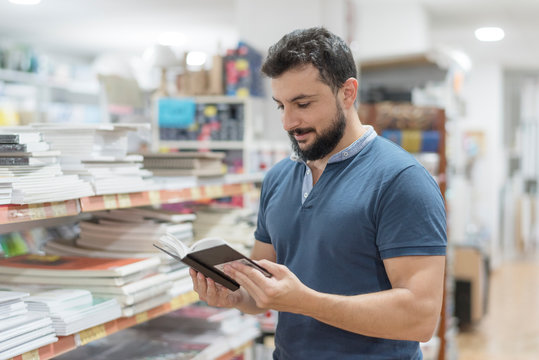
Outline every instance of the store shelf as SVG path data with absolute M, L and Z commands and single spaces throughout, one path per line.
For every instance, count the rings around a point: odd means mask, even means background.
M 92 341 L 108 336 L 119 331 L 147 321 L 165 314 L 169 312 L 188 305 L 198 301 L 198 293 L 191 291 L 177 297 L 166 303 L 149 310 L 130 317 L 124 317 L 87 329 L 75 334 L 67 336 L 60 336 L 58 341 L 56 342 L 17 356 L 12 358 L 12 360 L 45 360 L 62 354 L 84 345 Z
M 202 200 L 242 195 L 254 189 L 254 184 L 262 179 L 262 174 L 252 174 L 250 175 L 227 175 L 216 183 L 209 183 L 194 187 L 175 190 L 154 190 L 143 192 L 92 196 L 58 202 L 52 202 L 37 204 L 11 205 L 0 205 L 0 224 L 8 224 L 78 215 L 78 213 L 124 208 Z
M 6 69 L 0 69 L 0 81 L 5 81 L 31 85 L 31 86 L 42 87 L 67 91 L 76 94 L 98 95 L 99 87 L 97 81 L 89 82 L 84 82 L 71 79 L 64 79 L 64 80 L 47 77 L 39 74 L 22 72 Z
M 21 222 L 39 220 L 58 217 L 73 216 L 80 213 L 79 199 L 74 199 L 58 202 L 50 202 L 38 204 L 32 204 L 16 205 L 12 204 L 8 205 L 0 205 L 0 224 L 16 223 Z
M 254 188 L 254 184 L 246 183 L 238 183 L 236 184 L 220 184 L 199 186 L 195 187 L 176 190 L 158 190 L 136 193 L 105 195 L 80 198 L 81 212 L 88 212 L 140 206 L 174 203 L 226 197 L 244 194 Z

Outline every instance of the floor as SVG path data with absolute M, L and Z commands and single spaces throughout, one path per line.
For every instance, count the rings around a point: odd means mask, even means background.
M 488 311 L 484 318 L 471 329 L 465 332 L 460 332 L 457 338 L 459 360 L 534 360 L 539 359 L 539 256 L 534 256 L 505 263 L 491 273 L 490 292 Z

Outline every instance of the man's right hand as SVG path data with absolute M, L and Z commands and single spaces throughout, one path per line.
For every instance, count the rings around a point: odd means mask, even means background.
M 242 303 L 248 302 L 249 296 L 245 290 L 241 288 L 233 292 L 221 285 L 216 283 L 211 278 L 207 278 L 202 274 L 190 268 L 190 275 L 192 279 L 194 290 L 198 293 L 200 300 L 205 301 L 208 305 L 212 306 L 228 308 L 241 308 Z

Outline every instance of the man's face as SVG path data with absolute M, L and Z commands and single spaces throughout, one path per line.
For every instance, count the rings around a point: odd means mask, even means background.
M 272 80 L 273 97 L 282 113 L 283 128 L 288 132 L 293 148 L 303 160 L 317 160 L 325 157 L 333 151 L 343 136 L 346 126 L 346 120 L 341 107 L 338 103 L 335 95 L 329 86 L 320 81 L 317 69 L 310 65 L 298 69 L 294 69 L 285 73 L 279 77 Z

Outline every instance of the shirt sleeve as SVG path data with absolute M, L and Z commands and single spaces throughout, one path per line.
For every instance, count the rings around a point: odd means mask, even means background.
M 414 165 L 406 168 L 398 174 L 387 186 L 382 195 L 376 214 L 376 223 L 378 230 L 376 242 L 382 259 L 401 256 L 422 255 L 445 255 L 447 242 L 445 204 L 438 185 L 429 173 L 422 166 Z
M 261 190 L 259 209 L 257 219 L 257 227 L 254 233 L 255 239 L 265 243 L 271 243 L 271 239 L 268 233 L 266 228 L 265 209 L 265 205 L 267 202 L 267 191 L 265 191 L 267 187 L 265 185 L 268 178 L 266 177 L 263 182 Z

